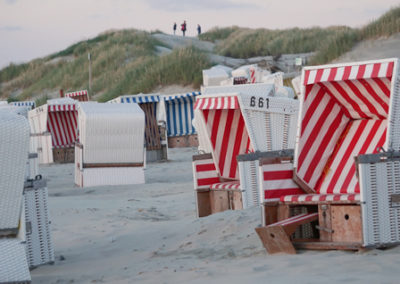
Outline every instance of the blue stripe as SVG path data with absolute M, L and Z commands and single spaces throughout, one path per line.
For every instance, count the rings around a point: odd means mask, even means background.
M 172 129 L 170 128 L 172 127 L 171 123 L 172 119 L 171 112 L 171 105 L 170 103 L 166 103 L 166 110 L 167 114 L 166 112 L 167 118 L 167 132 L 168 136 L 173 136 L 171 132 Z
M 189 128 L 189 124 L 190 124 L 189 120 L 188 111 L 188 103 L 187 103 L 190 99 L 188 96 L 187 98 L 183 98 L 183 103 L 185 104 L 183 104 L 185 116 L 185 124 L 184 133 L 190 133 Z
M 170 131 L 171 135 L 175 134 L 176 132 L 177 127 L 176 120 L 176 111 L 175 102 L 173 101 L 171 101 L 172 112 L 173 116 L 172 114 L 173 129 Z
M 177 104 L 179 113 L 179 124 L 180 128 L 179 130 L 179 134 L 182 134 L 183 132 L 183 128 L 182 113 L 182 107 L 184 107 L 184 103 L 183 106 L 180 100 L 177 100 Z

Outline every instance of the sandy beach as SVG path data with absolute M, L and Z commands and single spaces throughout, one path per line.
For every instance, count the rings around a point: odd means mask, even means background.
M 55 264 L 43 266 L 31 271 L 33 283 L 266 283 L 362 283 L 398 283 L 400 275 L 398 268 L 400 264 L 400 247 L 384 250 L 372 250 L 364 252 L 322 251 L 301 251 L 296 255 L 267 255 L 253 229 L 260 224 L 260 215 L 259 208 L 239 211 L 228 211 L 216 214 L 200 219 L 196 218 L 192 178 L 191 157 L 197 150 L 190 148 L 170 149 L 168 162 L 147 164 L 145 185 L 81 188 L 73 187 L 73 164 L 63 164 L 41 167 L 41 172 L 48 181 L 50 210 L 56 258 Z

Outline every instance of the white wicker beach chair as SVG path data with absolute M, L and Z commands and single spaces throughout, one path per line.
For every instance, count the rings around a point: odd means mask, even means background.
M 400 93 L 399 62 L 398 58 L 372 61 L 312 67 L 304 68 L 302 76 L 302 89 L 297 142 L 293 162 L 293 179 L 298 187 L 303 190 L 305 194 L 281 195 L 277 210 L 283 214 L 277 215 L 275 224 L 272 219 L 264 220 L 266 226 L 256 229 L 269 253 L 282 252 L 294 253 L 296 248 L 325 249 L 357 249 L 366 245 L 367 235 L 363 235 L 363 230 L 369 230 L 366 223 L 361 221 L 371 215 L 371 206 L 359 205 L 373 197 L 367 189 L 375 183 L 364 178 L 360 184 L 356 174 L 356 167 L 354 158 L 360 155 L 377 153 L 380 148 L 400 150 L 400 118 L 399 107 Z M 305 223 L 312 223 L 314 230 L 319 230 L 312 239 L 305 242 L 293 237 L 292 233 Z M 305 208 L 307 212 L 301 218 L 292 212 L 294 208 Z M 364 172 L 363 177 L 368 172 L 366 163 L 362 162 L 360 166 Z M 365 188 L 367 192 L 361 192 Z M 272 206 L 268 210 L 273 211 Z
M 79 141 L 75 147 L 75 182 L 78 186 L 83 187 L 105 185 L 139 184 L 145 182 L 144 177 L 144 145 L 145 117 L 144 113 L 137 104 L 107 104 L 84 102 L 79 105 L 78 111 L 79 115 L 78 127 L 80 135 Z
M 23 194 L 25 171 L 29 150 L 29 125 L 27 120 L 22 116 L 16 114 L 8 110 L 0 110 L 0 216 L 0 283 L 30 283 L 30 278 L 25 251 L 23 226 L 25 217 L 21 214 L 23 206 Z

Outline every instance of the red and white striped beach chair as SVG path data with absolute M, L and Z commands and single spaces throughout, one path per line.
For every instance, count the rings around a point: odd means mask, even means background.
M 80 90 L 82 91 L 69 92 L 65 94 L 65 97 L 73 99 L 79 101 L 89 101 L 89 97 L 88 92 L 87 90 Z
M 199 137 L 204 133 L 211 146 L 212 156 L 216 171 L 222 182 L 207 186 L 211 189 L 210 196 L 212 205 L 215 199 L 221 200 L 221 195 L 225 196 L 226 205 L 220 208 L 235 209 L 242 208 L 242 195 L 239 180 L 238 162 L 235 158 L 239 155 L 252 152 L 254 148 L 246 124 L 246 120 L 243 115 L 241 105 L 245 105 L 259 110 L 268 109 L 268 97 L 274 94 L 274 86 L 269 84 L 253 84 L 249 85 L 242 85 L 215 87 L 209 87 L 202 90 L 202 95 L 197 97 L 195 108 L 196 124 L 206 131 L 199 131 Z M 263 106 L 259 108 L 255 104 L 255 100 L 262 100 Z
M 41 106 L 33 110 L 29 111 L 28 116 L 32 135 L 37 138 L 39 160 L 41 164 L 46 164 L 56 162 L 74 162 L 74 145 L 77 140 L 77 109 L 76 107 L 77 101 L 67 98 L 58 99 L 48 100 L 46 105 Z
M 321 249 L 356 249 L 363 246 L 363 236 L 362 213 L 360 205 L 360 185 L 356 173 L 355 157 L 365 154 L 377 153 L 381 148 L 398 150 L 400 143 L 399 120 L 400 84 L 398 76 L 399 59 L 384 60 L 312 67 L 304 68 L 302 76 L 302 90 L 297 142 L 293 162 L 293 180 L 306 194 L 286 195 L 281 196 L 275 220 L 264 219 L 266 226 L 255 229 L 269 252 L 295 252 L 294 247 Z M 305 242 L 292 237 L 293 228 L 304 224 L 304 219 L 316 223 L 314 237 Z M 307 212 L 300 223 L 293 215 L 293 208 L 301 208 Z M 281 223 L 285 218 L 291 221 Z M 273 208 L 265 209 L 273 212 Z M 317 221 L 315 217 L 316 211 L 318 215 Z

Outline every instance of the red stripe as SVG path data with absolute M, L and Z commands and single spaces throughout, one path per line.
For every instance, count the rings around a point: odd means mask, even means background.
M 302 149 L 298 159 L 298 169 L 300 169 L 314 141 L 318 135 L 320 130 L 322 126 L 326 120 L 329 114 L 332 110 L 334 106 L 334 103 L 331 99 L 328 104 L 326 106 L 324 110 L 313 128 L 313 129 L 306 141 Z
M 349 77 L 351 73 L 352 66 L 346 66 L 344 69 L 343 75 L 341 79 L 340 77 L 339 80 L 348 80 Z
M 308 195 L 305 197 L 305 201 L 312 201 L 313 195 Z
M 236 156 L 240 154 L 244 154 L 245 153 L 247 149 L 244 149 L 244 153 L 240 153 L 243 148 L 242 141 L 243 135 L 247 134 L 246 128 L 245 130 L 244 120 L 240 111 L 241 110 L 236 110 L 237 114 L 239 115 L 239 119 L 234 143 L 233 154 L 231 158 L 231 165 L 229 175 L 229 177 L 236 177 L 237 162 L 236 157 Z
M 324 70 L 325 69 L 318 69 L 316 73 L 316 77 L 315 78 L 314 83 L 317 83 L 321 81 L 321 78 L 323 74 Z
M 305 87 L 308 83 L 309 76 L 310 74 L 310 70 L 306 70 L 304 73 L 304 79 L 303 84 Z
M 348 80 L 343 82 L 346 84 L 347 84 L 354 94 L 356 96 L 361 100 L 371 113 L 372 114 L 376 115 L 380 118 L 385 118 L 380 114 L 379 114 L 375 107 L 373 105 L 360 91 L 354 84 L 352 81 Z
M 319 201 L 325 201 L 327 197 L 327 195 L 322 195 L 319 197 Z
M 212 125 L 211 126 L 212 128 L 211 133 L 211 137 L 210 137 L 213 148 L 215 151 L 216 145 L 217 135 L 219 130 L 219 126 L 220 122 L 221 114 L 222 111 L 215 111 L 214 118 L 212 122 L 211 120 Z
M 371 75 L 372 78 L 378 77 L 379 72 L 382 64 L 381 63 L 377 63 L 373 65 L 373 69 Z
M 214 171 L 216 170 L 215 165 L 210 163 L 211 164 L 204 164 L 196 165 L 196 172 Z
M 330 71 L 328 79 L 328 81 L 333 81 L 335 79 L 337 72 L 337 67 L 333 67 L 335 68 L 331 68 Z
M 341 122 L 343 115 L 341 111 L 340 111 L 329 126 L 329 127 L 326 133 L 318 147 L 304 176 L 304 180 L 308 182 L 310 181 L 318 164 L 323 157 L 324 152 L 326 149 L 332 138 L 339 126 Z M 318 186 L 320 182 L 319 179 L 316 183 L 316 187 L 318 190 Z
M 60 112 L 60 119 L 61 117 L 60 123 L 62 128 L 61 129 L 62 132 L 64 137 L 65 137 L 65 143 L 62 145 L 69 145 L 71 140 L 70 133 L 70 129 L 67 123 L 67 116 L 66 112 Z
M 394 64 L 393 60 L 392 62 L 389 62 L 388 67 L 386 74 L 387 79 L 388 78 L 391 78 L 393 74 Z
M 224 170 L 226 159 L 226 155 L 228 146 L 231 141 L 229 140 L 231 132 L 233 119 L 234 117 L 235 111 L 229 110 L 227 110 L 226 124 L 222 127 L 224 127 L 224 133 L 221 146 L 221 150 L 219 156 L 219 168 L 221 172 L 221 176 L 224 176 Z M 228 176 L 231 177 L 230 172 L 229 172 Z M 214 134 L 217 135 L 217 134 L 218 133 Z
M 359 106 L 349 95 L 337 82 L 331 82 L 332 86 L 336 89 L 345 101 L 349 103 L 354 110 L 358 113 L 361 118 L 368 118 L 368 116 L 361 110 Z
M 339 101 L 327 87 L 321 83 L 322 84 L 318 84 L 322 87 L 323 87 L 326 92 L 327 93 L 328 93 L 332 100 L 339 106 L 340 106 L 341 109 L 347 117 L 351 118 L 352 116 L 351 117 L 350 113 L 347 108 L 343 107 L 343 105 Z
M 285 171 L 284 170 L 280 171 L 267 171 L 269 172 L 264 171 L 263 177 L 264 175 L 264 181 L 276 180 L 291 179 L 293 176 L 293 171 L 289 170 Z
M 356 132 L 352 138 L 343 156 L 342 158 L 341 156 L 340 162 L 336 169 L 333 169 L 334 173 L 332 178 L 329 183 L 327 187 L 327 193 L 329 193 L 333 192 L 333 191 L 336 186 L 338 180 L 341 175 L 345 165 L 348 163 L 349 159 L 353 159 L 352 155 L 355 147 L 357 144 L 367 124 L 368 120 L 364 120 L 360 122 L 360 124 L 356 130 Z M 349 125 L 350 129 L 355 125 L 352 121 Z M 340 149 L 342 146 L 344 141 L 340 144 Z M 336 156 L 333 158 L 336 159 Z
M 366 65 L 364 64 L 362 65 L 360 65 L 358 70 L 356 78 L 359 79 L 364 78 L 365 71 L 366 69 Z
M 315 98 L 308 98 L 313 100 L 312 101 L 306 112 L 302 121 L 301 135 L 302 136 L 304 131 L 306 128 L 312 116 L 322 100 L 325 92 L 323 88 L 320 88 L 320 89 L 316 95 L 315 94 Z
M 378 95 L 366 79 L 362 79 L 358 81 L 364 86 L 369 95 L 370 94 L 378 104 L 380 104 L 387 114 L 388 114 L 389 110 L 389 108 L 385 101 Z M 378 86 L 382 89 L 382 87 L 378 85 L 380 84 L 379 83 L 385 84 L 380 79 L 376 79 L 375 82 L 377 82 Z M 390 94 L 390 90 L 389 93 L 387 96 L 391 95 Z
M 214 177 L 210 178 L 198 179 L 197 182 L 198 186 L 202 186 L 209 185 L 217 183 L 221 182 L 220 181 L 218 177 Z

